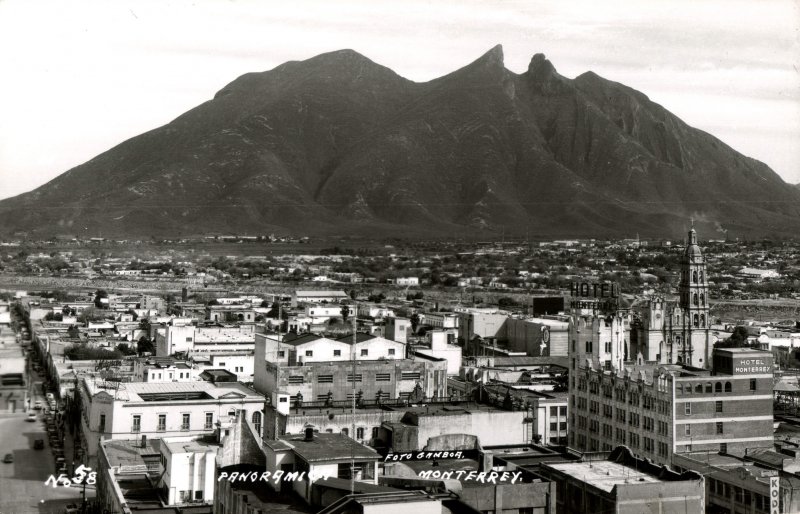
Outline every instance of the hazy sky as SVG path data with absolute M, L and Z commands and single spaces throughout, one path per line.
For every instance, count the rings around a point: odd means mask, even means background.
M 614 1 L 529 0 L 521 1 L 467 0 L 421 1 L 298 0 L 274 2 L 265 0 L 149 1 L 0 0 L 0 199 L 25 192 L 129 138 L 166 123 L 205 100 L 244 72 L 268 70 L 288 60 L 302 60 L 327 51 L 351 48 L 415 81 L 429 80 L 468 64 L 499 42 L 504 48 L 506 67 L 521 74 L 534 53 L 544 52 L 563 76 L 572 77 L 589 70 L 642 91 L 693 126 L 706 130 L 741 152 L 767 163 L 788 182 L 800 182 L 800 0 L 648 0 Z

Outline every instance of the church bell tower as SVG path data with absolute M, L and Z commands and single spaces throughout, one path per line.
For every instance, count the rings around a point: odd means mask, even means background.
M 681 276 L 679 288 L 680 299 L 679 304 L 683 314 L 683 336 L 682 347 L 678 351 L 683 363 L 699 367 L 706 367 L 710 365 L 708 362 L 709 320 L 708 287 L 705 259 L 698 244 L 696 230 L 692 227 L 688 234 L 689 239 L 681 261 Z

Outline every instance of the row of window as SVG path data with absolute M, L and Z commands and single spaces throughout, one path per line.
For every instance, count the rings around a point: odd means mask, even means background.
M 360 356 L 363 357 L 369 356 L 369 349 L 360 349 Z M 341 349 L 333 349 L 333 357 L 341 357 Z M 313 357 L 313 350 L 305 350 L 305 357 Z M 393 347 L 388 350 L 388 355 L 392 356 L 396 355 L 396 351 Z M 285 358 L 285 351 L 280 350 L 282 351 L 278 351 L 278 358 Z
M 698 383 L 694 385 L 690 383 L 684 384 L 677 384 L 676 389 L 677 395 L 687 395 L 707 393 L 720 393 L 724 392 L 729 393 L 733 392 L 732 389 L 732 384 L 729 380 L 724 383 L 724 386 L 722 382 L 715 382 L 713 385 L 712 382 L 706 382 L 704 387 L 703 383 Z M 749 391 L 757 391 L 757 379 L 750 379 L 749 384 Z
M 727 498 L 733 498 L 736 503 L 748 506 L 754 506 L 755 510 L 765 512 L 769 511 L 769 497 L 755 493 L 737 486 L 733 486 L 722 481 L 711 478 L 707 478 L 709 491 L 710 493 Z
M 138 433 L 142 431 L 141 420 L 141 415 L 135 413 L 132 417 L 131 432 Z M 191 413 L 181 413 L 181 421 L 180 430 L 185 431 L 190 430 L 191 422 Z M 167 423 L 167 414 L 157 414 L 157 422 L 156 431 L 166 431 Z M 209 430 L 213 428 L 214 414 L 208 411 L 205 415 L 203 430 Z M 260 432 L 261 418 L 261 413 L 257 411 L 253 413 L 252 421 L 256 426 L 257 431 Z M 105 432 L 105 415 L 101 413 L 99 432 Z M 227 414 L 230 416 L 236 416 L 236 411 L 232 410 Z
M 401 380 L 414 380 L 416 381 L 421 379 L 421 372 L 401 372 Z M 290 375 L 287 379 L 288 384 L 293 385 L 299 385 L 304 384 L 304 376 L 300 375 Z M 375 373 L 375 382 L 391 382 L 391 373 Z M 335 375 L 329 374 L 327 375 L 317 375 L 316 380 L 317 383 L 333 383 Z M 349 373 L 346 378 L 347 383 L 363 382 L 363 376 L 361 373 L 355 374 Z

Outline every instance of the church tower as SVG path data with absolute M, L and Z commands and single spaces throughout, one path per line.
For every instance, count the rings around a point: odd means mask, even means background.
M 708 361 L 709 330 L 710 322 L 709 315 L 708 290 L 705 260 L 698 244 L 696 231 L 692 228 L 688 233 L 689 239 L 681 261 L 681 276 L 679 288 L 680 299 L 679 303 L 683 316 L 683 340 L 678 352 L 683 363 L 699 367 L 707 367 L 711 364 Z

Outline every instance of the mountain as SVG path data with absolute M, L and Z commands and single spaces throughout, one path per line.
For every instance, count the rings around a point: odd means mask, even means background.
M 737 235 L 795 235 L 800 227 L 800 190 L 789 185 L 763 163 L 741 155 L 711 135 L 691 127 L 640 92 L 587 71 L 574 79 L 563 78 L 542 54 L 534 55 L 526 72 L 517 75 L 504 68 L 502 47 L 497 46 L 469 65 L 427 83 L 413 82 L 351 50 L 331 52 L 300 62 L 288 62 L 266 72 L 245 74 L 229 84 L 209 100 L 161 127 L 124 142 L 33 191 L 0 202 L 0 234 L 26 233 L 32 236 L 75 234 L 114 237 L 182 236 L 214 233 L 395 236 L 426 237 L 508 234 L 536 236 L 682 236 L 691 218 L 709 238 L 716 231 Z

